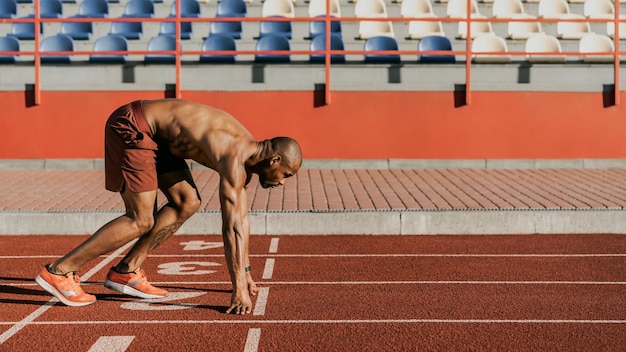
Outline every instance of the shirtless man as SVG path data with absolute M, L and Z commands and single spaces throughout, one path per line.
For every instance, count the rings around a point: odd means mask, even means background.
M 226 261 L 233 286 L 233 292 L 227 313 L 244 314 L 251 312 L 252 306 L 250 295 L 254 295 L 259 291 L 251 276 L 248 252 L 249 233 L 247 187 L 253 174 L 258 174 L 260 185 L 265 188 L 280 186 L 300 169 L 302 159 L 300 147 L 296 141 L 285 136 L 257 142 L 246 128 L 226 112 L 198 103 L 174 99 L 136 101 L 118 108 L 107 120 L 105 132 L 105 169 L 107 190 L 120 193 L 126 208 L 125 214 L 106 224 L 76 248 L 55 262 L 45 266 L 36 278 L 38 284 L 65 304 L 71 306 L 82 306 L 94 303 L 96 298 L 82 290 L 77 272 L 80 267 L 99 256 L 117 249 L 134 239 L 138 239 L 126 256 L 108 272 L 105 287 L 136 297 L 145 298 L 163 298 L 168 292 L 150 285 L 141 266 L 151 252 L 179 229 L 181 225 L 200 208 L 200 197 L 185 159 L 191 159 L 218 172 L 220 176 L 219 191 L 222 216 L 222 231 Z M 161 189 L 169 202 L 156 211 L 157 188 Z

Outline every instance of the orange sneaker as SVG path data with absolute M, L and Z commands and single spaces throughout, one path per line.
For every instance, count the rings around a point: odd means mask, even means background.
M 150 284 L 147 280 L 144 270 L 140 268 L 136 269 L 134 272 L 126 273 L 119 273 L 112 268 L 108 273 L 104 284 L 106 288 L 136 297 L 149 299 L 152 298 L 162 298 L 167 295 L 167 291 L 163 289 L 157 288 Z
M 45 290 L 57 298 L 66 305 L 71 306 L 85 306 L 96 302 L 96 296 L 85 293 L 80 286 L 80 277 L 74 272 L 69 272 L 64 275 L 54 274 L 48 270 L 49 263 L 40 272 L 35 281 Z

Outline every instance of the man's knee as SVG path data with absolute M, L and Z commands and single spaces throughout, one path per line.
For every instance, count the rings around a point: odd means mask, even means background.
M 201 205 L 201 202 L 199 198 L 195 196 L 185 197 L 180 204 L 176 204 L 176 208 L 179 213 L 181 217 L 186 218 L 190 217 L 198 211 Z
M 134 224 L 138 233 L 138 236 L 140 236 L 146 233 L 147 233 L 154 227 L 155 221 L 155 220 L 151 213 L 150 215 L 137 216 L 134 220 Z

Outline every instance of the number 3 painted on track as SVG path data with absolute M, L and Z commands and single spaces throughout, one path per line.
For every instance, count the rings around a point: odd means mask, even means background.
M 196 267 L 212 267 L 221 266 L 221 264 L 213 262 L 171 262 L 169 263 L 163 263 L 158 266 L 158 273 L 168 275 L 199 275 L 212 274 L 218 272 L 215 270 L 200 270 Z

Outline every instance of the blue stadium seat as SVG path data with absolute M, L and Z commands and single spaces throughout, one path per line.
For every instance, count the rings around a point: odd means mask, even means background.
M 45 52 L 62 51 L 74 51 L 74 43 L 71 37 L 63 34 L 57 34 L 57 35 L 46 37 L 41 41 L 40 46 L 40 50 L 43 54 Z M 71 63 L 71 55 L 49 55 L 41 54 L 41 63 Z
M 176 35 L 175 30 L 176 32 L 176 26 L 174 22 L 162 22 L 160 26 L 159 35 Z M 180 27 L 180 31 L 181 39 L 190 39 L 192 32 L 192 22 L 181 22 Z
M 171 35 L 159 35 L 150 39 L 148 43 L 147 51 L 176 50 L 176 38 Z M 175 63 L 175 54 L 146 54 L 144 58 L 144 63 Z
M 17 14 L 17 4 L 16 0 L 0 0 L 0 18 L 12 18 L 16 16 Z
M 202 45 L 201 51 L 206 52 L 228 50 L 236 50 L 236 44 L 235 40 L 232 36 L 225 34 L 212 34 L 207 38 L 205 39 Z M 235 54 L 208 54 L 201 54 L 199 60 L 202 63 L 235 63 Z
M 259 28 L 259 37 L 270 34 L 273 34 L 285 36 L 288 40 L 292 38 L 292 26 L 290 21 L 260 21 Z M 274 17 L 275 18 L 281 16 L 271 16 L 270 18 Z
M 35 40 L 35 23 L 27 23 L 23 22 L 21 23 L 13 23 L 10 31 L 7 35 L 16 37 L 17 39 L 24 40 Z M 40 34 L 43 34 L 43 23 L 40 23 Z M 29 15 L 21 18 L 33 18 L 33 15 Z
M 210 34 L 225 34 L 230 36 L 236 39 L 241 39 L 242 33 L 242 25 L 241 21 L 235 21 L 233 22 L 211 22 L 210 27 Z
M 323 21 L 310 21 L 309 24 L 309 38 L 313 38 L 318 35 L 326 33 L 326 23 Z M 331 20 L 330 29 L 331 34 L 337 33 L 341 34 L 342 31 L 341 26 L 341 22 L 338 20 Z M 326 16 L 317 16 L 315 17 L 322 18 Z
M 143 32 L 143 26 L 142 22 L 112 22 L 111 25 L 110 34 L 116 34 L 121 35 L 130 40 L 136 40 L 141 39 Z
M 60 30 L 60 33 L 68 35 L 75 40 L 89 40 L 93 32 L 93 26 L 92 22 L 62 22 Z M 71 18 L 80 18 L 84 16 L 72 16 Z
M 201 11 L 200 5 L 198 1 L 194 0 L 182 0 L 181 5 L 181 17 L 200 17 Z M 174 1 L 171 6 L 170 12 L 170 16 L 176 16 L 176 2 Z
M 319 35 L 314 37 L 311 41 L 310 46 L 310 50 L 314 51 L 326 49 L 326 37 L 323 35 Z M 340 34 L 331 34 L 330 38 L 331 50 L 344 50 L 344 44 Z M 315 63 L 325 63 L 325 54 L 310 54 L 310 62 Z M 344 54 L 331 54 L 331 63 L 344 63 L 346 60 Z
M 107 17 L 109 13 L 109 8 L 107 0 L 82 0 L 79 6 L 78 11 L 78 15 L 87 17 L 102 18 Z
M 154 4 L 151 0 L 130 0 L 126 3 L 122 17 L 143 17 L 148 18 L 153 17 L 154 13 L 155 13 Z
M 30 4 L 34 3 L 34 0 L 17 0 L 18 5 L 20 3 L 30 3 Z
M 40 16 L 43 18 L 58 18 L 63 17 L 63 3 L 59 0 L 40 0 Z M 33 14 L 34 16 L 34 9 Z
M 380 50 L 391 51 L 395 50 L 395 51 L 399 50 L 398 44 L 395 38 L 384 36 L 376 36 L 366 39 L 364 46 L 364 51 L 366 51 L 364 57 L 366 63 L 400 63 L 400 54 L 386 54 L 372 53 L 372 51 Z
M 12 63 L 16 62 L 17 54 L 1 54 L 2 52 L 15 51 L 20 51 L 20 44 L 18 39 L 14 37 L 6 36 L 4 37 L 0 37 L 0 63 Z
M 426 36 L 419 40 L 418 47 L 418 51 L 452 51 L 452 44 L 449 38 L 441 36 Z M 434 54 L 419 54 L 419 61 L 423 63 L 456 63 L 455 55 L 451 54 L 450 55 Z
M 120 35 L 107 35 L 97 39 L 94 44 L 94 52 L 113 51 L 128 51 L 128 43 L 126 38 Z M 108 55 L 104 54 L 90 54 L 89 61 L 93 63 L 125 63 L 128 55 L 114 54 Z
M 216 17 L 245 17 L 247 13 L 247 3 L 243 0 L 222 0 L 217 4 Z
M 281 35 L 270 34 L 262 36 L 257 40 L 256 47 L 256 51 L 273 50 L 290 50 L 290 45 L 289 41 L 286 37 Z M 290 54 L 279 54 L 259 53 L 255 53 L 255 62 L 260 63 L 283 63 L 290 62 Z

